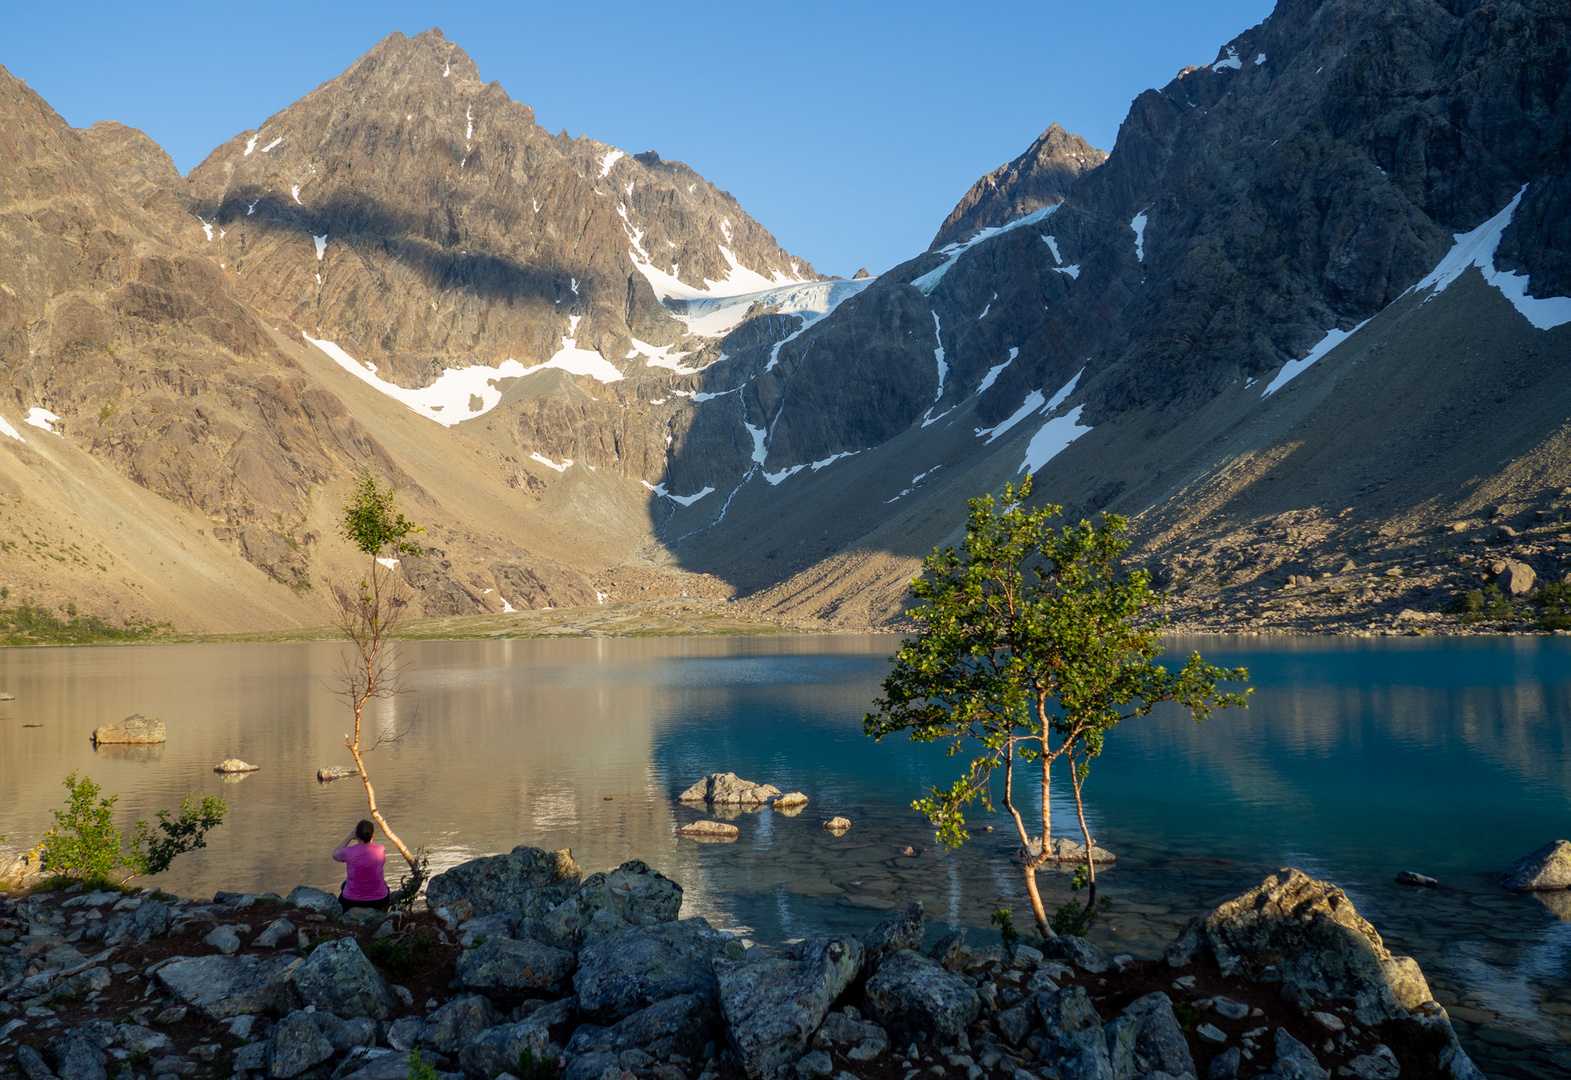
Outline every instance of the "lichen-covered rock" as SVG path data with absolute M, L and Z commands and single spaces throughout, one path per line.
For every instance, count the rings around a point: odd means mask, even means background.
M 638 1048 L 662 1059 L 676 1053 L 692 1058 L 699 1056 L 704 1046 L 714 1037 L 715 1017 L 713 1000 L 697 994 L 684 994 L 657 1002 L 606 1028 L 587 1023 L 575 1031 L 567 1049 L 570 1054 L 617 1053 Z
M 858 1047 L 869 1043 L 887 1045 L 889 1041 L 888 1032 L 878 1024 L 863 1020 L 852 1010 L 829 1012 L 812 1036 L 811 1045 L 820 1050 L 843 1050 L 849 1047 Z
M 300 1009 L 287 1015 L 275 1025 L 267 1043 L 265 1072 L 274 1080 L 288 1080 L 333 1057 L 334 1049 L 332 1043 L 322 1032 L 315 1014 Z
M 170 993 L 215 1021 L 233 1016 L 291 1009 L 297 1000 L 293 977 L 302 960 L 292 956 L 261 957 L 254 955 L 221 956 L 214 955 L 176 961 L 159 968 L 155 977 Z
M 516 921 L 543 916 L 573 895 L 580 885 L 583 873 L 568 849 L 551 852 L 521 844 L 508 854 L 470 860 L 432 878 L 427 887 L 427 902 L 430 909 L 448 908 L 461 923 L 472 917 L 501 913 L 511 915 Z
M 734 773 L 729 772 L 713 773 L 698 781 L 677 797 L 680 802 L 701 802 L 724 805 L 763 805 L 782 795 L 781 791 L 772 785 L 743 780 Z
M 489 999 L 480 995 L 467 995 L 449 1001 L 432 1013 L 420 1034 L 419 1041 L 422 1045 L 446 1054 L 458 1054 L 483 1032 L 497 1025 L 499 1018 Z
M 324 942 L 317 946 L 295 972 L 296 988 L 303 1002 L 342 1017 L 386 1018 L 392 1011 L 392 998 L 383 980 L 353 937 L 346 937 Z
M 253 945 L 266 948 L 276 948 L 285 943 L 293 944 L 296 940 L 296 928 L 286 917 L 280 917 L 269 924 L 253 941 Z
M 72 1029 L 53 1039 L 46 1046 L 47 1055 L 55 1062 L 55 1071 L 60 1080 L 107 1080 L 106 1059 L 102 1049 L 86 1034 L 78 1029 Z
M 728 1039 L 751 1080 L 769 1080 L 803 1055 L 812 1036 L 824 1020 L 830 1006 L 863 969 L 864 950 L 859 939 L 849 935 L 813 939 L 797 947 L 792 956 L 749 961 L 720 961 L 715 964 Z
M 1281 983 L 1288 994 L 1309 1001 L 1335 997 L 1354 998 L 1359 1019 L 1366 1024 L 1403 1015 L 1433 998 L 1420 970 L 1411 958 L 1392 956 L 1373 927 L 1359 915 L 1343 891 L 1328 882 L 1317 881 L 1295 869 L 1285 869 L 1265 879 L 1261 885 L 1190 922 L 1167 951 L 1167 963 L 1178 968 L 1205 954 L 1213 957 L 1224 976 L 1240 976 L 1253 981 Z
M 1066 837 L 1052 837 L 1047 858 L 1048 863 L 1085 863 L 1085 844 Z M 1097 866 L 1116 863 L 1116 856 L 1098 844 L 1093 849 L 1093 861 Z M 1034 857 L 1041 849 L 1041 838 L 1032 838 L 1029 844 L 1016 853 L 1023 855 L 1027 853 Z
M 302 885 L 294 888 L 286 898 L 286 902 L 292 905 L 332 917 L 342 915 L 343 907 L 339 899 L 333 894 L 317 888 Z
M 167 932 L 170 914 L 168 905 L 160 901 L 145 899 L 133 909 L 118 912 L 109 917 L 105 927 L 102 943 L 109 946 L 120 945 L 140 945 Z
M 519 1066 L 520 1056 L 527 1052 L 546 1059 L 555 1052 L 554 1035 L 572 1021 L 576 1013 L 575 1001 L 569 998 L 542 1007 L 521 1021 L 491 1028 L 481 1033 L 459 1051 L 459 1062 L 464 1074 L 472 1080 L 491 1080 L 499 1074 L 509 1074 Z
M 134 713 L 118 724 L 103 725 L 94 730 L 91 737 L 94 745 L 117 744 L 153 744 L 166 742 L 166 730 L 163 721 Z
M 260 766 L 253 765 L 236 758 L 229 758 L 222 761 L 213 768 L 215 772 L 227 774 L 245 773 L 259 770 Z
M 460 954 L 457 964 L 457 980 L 466 989 L 559 994 L 565 989 L 576 965 L 576 959 L 572 953 L 529 939 L 498 938 L 489 940 Z
M 713 1003 L 718 992 L 713 963 L 733 949 L 739 955 L 740 947 L 731 939 L 713 930 L 705 920 L 698 918 L 629 929 L 592 941 L 581 950 L 573 983 L 583 1014 L 603 1024 L 611 1024 L 659 1000 L 685 994 L 695 994 Z
M 576 947 L 582 943 L 584 934 L 598 912 L 607 912 L 634 926 L 647 926 L 675 921 L 681 906 L 683 891 L 681 886 L 638 860 L 631 860 L 611 871 L 592 875 L 583 881 L 574 894 L 545 916 L 544 923 L 556 943 Z
M 1150 1063 L 1152 1068 L 1162 1070 L 1176 1076 L 1198 1073 L 1182 1029 L 1173 1010 L 1171 1001 L 1164 992 L 1156 992 L 1137 999 L 1123 1009 L 1123 1016 L 1133 1019 L 1135 1023 L 1134 1049 L 1136 1054 Z
M 909 905 L 904 911 L 880 922 L 862 938 L 866 954 L 866 962 L 868 969 L 875 972 L 885 957 L 901 949 L 920 950 L 925 932 L 925 911 L 923 903 L 919 900 Z
M 873 1017 L 898 1040 L 905 1041 L 921 1036 L 930 1041 L 952 1041 L 960 1035 L 979 1014 L 980 1000 L 976 992 L 959 976 L 946 970 L 934 961 L 911 950 L 901 950 L 889 956 L 866 984 L 865 993 Z
M 1559 890 L 1571 888 L 1571 841 L 1556 840 L 1515 860 L 1497 879 L 1502 886 L 1513 891 Z
M 1083 987 L 1076 985 L 1058 991 L 1041 993 L 1034 999 L 1044 1026 L 1046 1035 L 1051 1040 L 1060 1041 L 1072 1034 L 1088 1028 L 1100 1026 L 1101 1020 Z
M 1062 934 L 1043 942 L 1042 953 L 1048 958 L 1067 961 L 1084 970 L 1096 974 L 1104 972 L 1111 966 L 1111 961 L 1100 947 L 1080 936 L 1071 934 Z
M 1283 1028 L 1278 1027 L 1274 1033 L 1276 1061 L 1269 1075 L 1287 1080 L 1329 1080 L 1331 1072 L 1322 1066 L 1312 1051 Z
M 676 835 L 701 839 L 730 841 L 736 839 L 740 832 L 738 827 L 728 823 L 701 819 L 682 825 L 674 830 Z

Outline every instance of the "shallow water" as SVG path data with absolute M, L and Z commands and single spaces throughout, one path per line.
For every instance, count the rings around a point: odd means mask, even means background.
M 428 845 L 436 868 L 519 844 L 571 848 L 588 871 L 640 857 L 685 885 L 685 911 L 769 942 L 829 929 L 865 930 L 884 911 L 922 898 L 935 922 L 983 928 L 997 906 L 1029 923 L 1005 817 L 977 813 L 972 843 L 946 853 L 909 801 L 958 770 L 940 748 L 866 739 L 859 728 L 898 641 L 892 637 L 429 642 L 403 648 L 404 695 L 372 706 L 372 728 L 396 739 L 367 758 L 385 812 L 409 843 Z M 1256 690 L 1249 710 L 1223 713 L 1201 726 L 1173 712 L 1130 723 L 1112 737 L 1089 783 L 1091 828 L 1121 861 L 1101 878 L 1113 912 L 1092 935 L 1115 951 L 1156 956 L 1186 918 L 1289 864 L 1340 883 L 1396 951 L 1414 954 L 1491 1076 L 1571 1076 L 1571 929 L 1536 899 L 1504 893 L 1491 876 L 1519 853 L 1571 832 L 1571 642 L 1544 639 L 1360 640 L 1218 638 L 1170 643 L 1176 653 L 1198 646 L 1216 663 L 1249 665 Z M 359 781 L 315 782 L 318 766 L 350 763 L 342 744 L 348 710 L 330 691 L 340 650 L 332 645 L 199 645 L 0 651 L 0 687 L 18 698 L 0 705 L 0 830 L 13 850 L 46 830 L 66 772 L 81 768 L 120 796 L 127 819 L 176 804 L 186 791 L 224 794 L 232 810 L 208 849 L 186 856 L 158 883 L 187 895 L 230 889 L 286 891 L 298 882 L 334 888 L 340 880 L 328 852 L 365 811 Z M 736 844 L 700 844 L 671 836 L 672 827 L 700 815 L 671 796 L 717 768 L 807 793 L 813 802 L 796 818 L 765 811 L 739 815 Z M 92 748 L 88 732 L 134 711 L 164 718 L 170 742 L 152 750 Z M 1418 869 L 1445 882 L 1437 892 L 1393 884 L 1398 869 Z M 263 767 L 229 784 L 210 770 L 227 756 Z M 817 828 L 834 813 L 855 822 L 839 839 Z M 1063 876 L 1047 876 L 1050 904 L 1070 896 Z M 1054 796 L 1057 828 L 1072 826 L 1070 807 Z

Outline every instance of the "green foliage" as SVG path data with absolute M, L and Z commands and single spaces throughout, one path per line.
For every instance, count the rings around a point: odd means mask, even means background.
M 1006 908 L 998 908 L 991 914 L 990 921 L 999 928 L 1002 944 L 1006 955 L 1012 956 L 1020 940 L 1020 934 L 1013 924 L 1012 917 L 1012 909 Z
M 410 871 L 401 878 L 399 886 L 391 891 L 390 900 L 390 910 L 408 912 L 413 910 L 413 906 L 428 876 L 429 854 L 424 845 L 415 850 L 415 862 Z
M 171 821 L 168 809 L 158 812 L 157 832 L 145 821 L 139 821 L 128 835 L 114 825 L 113 814 L 119 795 L 102 796 L 100 784 L 74 771 L 63 781 L 69 792 L 66 808 L 54 810 L 55 826 L 46 834 L 42 847 L 43 864 L 52 874 L 86 881 L 111 883 L 164 872 L 178 855 L 206 846 L 205 834 L 220 824 L 227 808 L 223 800 L 213 796 L 196 797 L 189 795 L 183 800 L 179 816 Z
M 549 1056 L 539 1053 L 533 1047 L 527 1047 L 519 1054 L 515 1075 L 520 1080 L 551 1080 L 556 1076 L 557 1070 L 554 1060 Z
M 1055 933 L 1084 937 L 1098 916 L 1098 906 L 1093 895 L 1083 904 L 1077 899 L 1073 898 L 1056 909 L 1051 925 Z M 1084 865 L 1076 867 L 1071 888 L 1078 893 L 1089 885 L 1089 875 Z
M 876 739 L 902 731 L 915 741 L 946 743 L 948 753 L 975 752 L 961 778 L 913 803 L 933 821 L 938 840 L 953 848 L 968 839 L 963 812 L 977 801 L 990 810 L 993 773 L 1004 775 L 1004 802 L 1025 842 L 1031 838 L 1013 802 L 1012 775 L 1016 760 L 1041 768 L 1038 810 L 1044 836 L 1043 851 L 1026 866 L 1036 916 L 1045 934 L 1046 916 L 1034 899 L 1034 870 L 1047 859 L 1049 766 L 1061 756 L 1068 761 L 1078 809 L 1081 787 L 1111 728 L 1126 719 L 1146 715 L 1161 701 L 1179 702 L 1200 722 L 1219 708 L 1246 704 L 1245 694 L 1221 692 L 1218 683 L 1247 680 L 1247 670 L 1218 668 L 1195 654 L 1175 673 L 1153 662 L 1161 650 L 1157 626 L 1140 620 L 1157 601 L 1145 571 L 1124 572 L 1119 561 L 1128 544 L 1125 519 L 1111 515 L 1054 528 L 1060 506 L 1027 509 L 1031 477 L 1017 488 L 1007 484 L 998 503 L 991 495 L 972 500 L 963 548 L 933 552 L 910 588 L 922 605 L 906 612 L 918 625 L 917 636 L 904 640 L 875 711 L 864 718 L 864 733 Z
M 431 1065 L 423 1060 L 420 1050 L 416 1049 L 410 1052 L 407 1080 L 441 1080 L 440 1073 Z
M 344 508 L 340 526 L 340 533 L 362 552 L 373 557 L 380 557 L 400 554 L 417 555 L 421 549 L 407 539 L 410 535 L 425 531 L 397 512 L 395 491 L 390 483 L 384 487 L 368 469 L 361 473 Z
M 138 641 L 160 636 L 172 630 L 168 624 L 128 619 L 123 626 L 116 626 L 99 616 L 78 614 L 74 604 L 69 605 L 64 619 L 43 607 L 24 602 L 16 607 L 0 607 L 0 646 L 19 646 L 57 644 L 84 644 L 107 641 Z M 2 590 L 7 598 L 8 590 Z
M 412 936 L 374 938 L 364 946 L 365 955 L 378 967 L 396 975 L 405 976 L 422 970 L 429 964 L 432 952 L 437 947 L 437 937 L 423 929 Z
M 1532 604 L 1540 610 L 1537 628 L 1545 631 L 1571 629 L 1571 584 L 1561 582 L 1546 585 L 1539 589 L 1532 599 Z

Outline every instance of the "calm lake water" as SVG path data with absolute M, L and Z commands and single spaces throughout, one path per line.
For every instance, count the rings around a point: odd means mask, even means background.
M 403 696 L 373 706 L 372 729 L 402 737 L 368 757 L 384 812 L 409 843 L 427 845 L 436 868 L 522 844 L 570 848 L 588 872 L 640 857 L 685 886 L 685 911 L 768 943 L 826 930 L 865 930 L 886 911 L 922 898 L 934 923 L 985 929 L 994 908 L 1010 907 L 1029 925 L 1008 820 L 977 812 L 972 843 L 947 853 L 908 804 L 930 785 L 954 779 L 960 763 L 936 748 L 864 738 L 859 721 L 879 691 L 894 637 L 431 642 L 403 648 Z M 1198 726 L 1180 712 L 1132 722 L 1114 734 L 1088 785 L 1093 830 L 1120 863 L 1101 878 L 1112 912 L 1092 936 L 1110 950 L 1157 956 L 1186 919 L 1288 864 L 1341 884 L 1396 951 L 1416 956 L 1475 1056 L 1492 1076 L 1571 1076 L 1571 926 L 1534 897 L 1505 894 L 1491 879 L 1512 857 L 1571 832 L 1571 643 L 1561 639 L 1361 640 L 1215 638 L 1171 641 L 1170 650 L 1252 669 L 1253 703 Z M 83 770 L 119 796 L 126 820 L 177 804 L 185 792 L 223 794 L 232 810 L 208 849 L 184 857 L 157 883 L 188 896 L 222 889 L 284 892 L 301 883 L 336 889 L 342 878 L 328 854 L 366 808 L 358 780 L 316 783 L 319 766 L 352 763 L 342 745 L 348 710 L 329 690 L 340 649 L 331 645 L 197 645 L 0 651 L 0 688 L 17 695 L 0 709 L 0 851 L 29 846 L 49 825 L 68 771 Z M 741 813 L 737 843 L 703 845 L 671 836 L 673 827 L 699 816 L 672 796 L 715 769 L 805 792 L 813 800 L 802 814 Z M 92 748 L 90 730 L 136 711 L 165 719 L 170 739 L 161 749 Z M 211 770 L 224 757 L 241 757 L 262 769 L 229 783 Z M 1404 868 L 1441 878 L 1442 890 L 1412 890 L 1391 881 Z M 817 826 L 835 813 L 852 819 L 852 831 L 836 839 Z M 1050 903 L 1069 898 L 1066 877 L 1046 875 Z M 1071 836 L 1072 807 L 1055 799 L 1055 822 Z

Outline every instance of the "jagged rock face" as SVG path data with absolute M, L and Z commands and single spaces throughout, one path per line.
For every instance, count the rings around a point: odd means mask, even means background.
M 1106 161 L 1107 153 L 1094 147 L 1079 136 L 1066 131 L 1055 122 L 1021 155 L 978 180 L 945 219 L 930 247 L 935 248 L 966 239 L 981 228 L 996 227 L 1040 209 L 1063 202 L 1077 177 Z
M 217 149 L 188 179 L 196 211 L 223 232 L 213 240 L 233 260 L 241 287 L 259 308 L 339 344 L 401 386 L 428 385 L 444 368 L 516 358 L 527 365 L 550 359 L 565 336 L 620 363 L 634 338 L 668 344 L 684 329 L 667 315 L 634 258 L 692 289 L 733 272 L 722 248 L 762 277 L 812 278 L 812 266 L 787 254 L 732 199 L 682 164 L 648 153 L 632 157 L 592 139 L 549 135 L 495 83 L 483 83 L 471 58 L 433 29 L 410 39 L 393 33 L 343 73 L 272 118 Z

